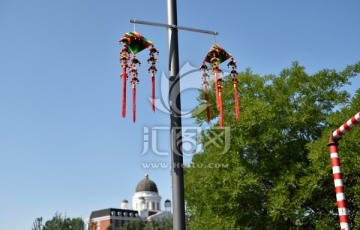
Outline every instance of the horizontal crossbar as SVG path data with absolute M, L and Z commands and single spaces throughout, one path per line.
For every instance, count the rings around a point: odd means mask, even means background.
M 167 24 L 153 22 L 143 21 L 132 19 L 131 18 L 130 23 L 136 24 L 140 24 L 154 26 L 168 28 L 172 29 L 183 30 L 193 32 L 208 34 L 215 35 L 215 36 L 219 34 L 219 33 L 215 31 L 211 31 L 199 29 L 192 28 L 179 26 L 175 25 L 171 25 Z

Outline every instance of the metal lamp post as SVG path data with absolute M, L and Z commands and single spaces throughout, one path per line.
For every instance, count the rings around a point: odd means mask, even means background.
M 173 212 L 173 230 L 186 230 L 185 219 L 184 181 L 183 170 L 182 132 L 181 106 L 180 93 L 179 59 L 178 38 L 178 30 L 183 30 L 193 32 L 215 35 L 219 35 L 217 32 L 178 26 L 177 23 L 177 5 L 176 0 L 167 0 L 167 24 L 135 20 L 135 19 L 130 20 L 131 23 L 148 25 L 153 26 L 168 28 L 168 60 L 169 80 L 169 97 L 170 119 L 170 132 L 171 158 L 172 190 Z
M 172 181 L 173 217 L 173 229 L 182 230 L 186 228 L 185 223 L 185 212 L 184 189 L 183 162 L 182 139 L 182 125 L 181 112 L 180 87 L 179 64 L 178 38 L 177 21 L 177 11 L 176 0 L 167 0 L 167 20 L 169 25 L 173 25 L 176 27 L 168 29 L 168 56 L 169 67 L 168 65 L 169 73 L 169 96 L 170 118 L 170 133 L 171 155 L 171 159 L 172 165 L 171 169 Z

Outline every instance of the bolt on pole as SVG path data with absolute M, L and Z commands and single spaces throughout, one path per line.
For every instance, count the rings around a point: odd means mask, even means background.
M 343 182 L 339 155 L 337 146 L 339 145 L 338 142 L 343 135 L 349 131 L 356 125 L 360 123 L 360 111 L 358 113 L 341 126 L 335 131 L 331 132 L 328 144 L 331 158 L 332 168 L 335 188 L 338 210 L 340 226 L 341 230 L 350 230 L 348 219 L 348 210 L 346 204 L 346 200 L 344 190 L 344 186 Z

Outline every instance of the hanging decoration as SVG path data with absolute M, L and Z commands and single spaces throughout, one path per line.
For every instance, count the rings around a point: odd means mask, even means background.
M 152 42 L 148 40 L 137 32 L 133 31 L 133 32 L 124 33 L 124 37 L 119 40 L 119 44 L 123 43 L 123 47 L 120 53 L 120 61 L 122 68 L 122 72 L 120 76 L 122 79 L 122 113 L 122 117 L 126 117 L 126 82 L 129 74 L 132 77 L 130 81 L 132 88 L 132 118 L 134 123 L 136 120 L 136 86 L 140 81 L 138 78 L 138 74 L 137 65 L 141 66 L 141 62 L 136 58 L 136 54 L 149 47 L 149 53 L 150 57 L 147 61 L 152 64 L 148 70 L 151 74 L 152 82 L 152 110 L 155 111 L 155 73 L 157 72 L 156 65 L 157 57 L 156 59 L 155 54 L 159 54 L 159 52 L 154 46 Z
M 152 45 L 150 49 L 150 57 L 147 61 L 149 62 L 147 63 L 151 63 L 151 65 L 148 70 L 150 73 L 151 71 L 152 91 L 152 110 L 155 111 L 155 73 L 157 72 L 156 65 L 155 66 L 157 59 L 155 56 L 155 52 L 158 56 L 159 52 L 153 45 Z
M 237 67 L 236 62 L 233 57 L 232 57 L 230 62 L 227 65 L 227 66 L 232 68 L 231 73 L 230 71 L 231 81 L 233 83 L 234 99 L 235 108 L 236 118 L 237 119 L 241 118 L 240 117 L 240 111 L 238 97 L 238 93 L 237 86 L 238 80 L 236 77 L 238 74 L 236 70 Z
M 209 81 L 208 82 L 209 76 L 209 68 L 206 63 L 209 63 L 210 65 L 212 75 L 214 75 L 214 79 L 216 98 L 216 106 L 219 111 L 219 117 L 220 115 L 219 121 L 220 127 L 223 127 L 223 112 L 222 95 L 224 88 L 224 80 L 220 77 L 223 72 L 219 66 L 223 62 L 230 58 L 232 60 L 228 63 L 228 67 L 232 68 L 231 73 L 230 71 L 231 81 L 234 86 L 234 101 L 235 105 L 236 119 L 240 119 L 240 112 L 239 107 L 237 85 L 238 81 L 236 77 L 238 73 L 236 70 L 237 66 L 235 61 L 231 54 L 230 54 L 217 44 L 214 44 L 209 51 L 206 56 L 202 64 L 199 69 L 203 71 L 202 78 L 202 84 L 204 88 L 205 92 L 206 106 L 207 117 L 208 123 L 210 120 L 209 97 L 208 95 Z
M 208 80 L 210 77 L 208 73 L 208 68 L 206 64 L 204 62 L 199 69 L 203 70 L 202 79 L 202 85 L 204 88 L 205 94 L 206 106 L 207 120 L 209 123 L 211 118 L 210 115 L 210 111 L 209 96 L 208 92 L 209 86 L 209 80 Z

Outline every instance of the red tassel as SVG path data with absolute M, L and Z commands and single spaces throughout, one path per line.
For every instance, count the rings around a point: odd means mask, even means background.
M 219 110 L 219 95 L 218 82 L 218 78 L 219 80 L 217 73 L 215 73 L 215 83 L 216 97 L 216 105 Z
M 126 80 L 127 78 L 126 67 L 123 67 L 123 73 L 121 75 L 123 79 L 123 83 L 122 100 L 122 117 L 125 117 L 126 115 Z
M 136 120 L 136 83 L 133 83 L 132 86 L 132 117 L 134 124 Z
M 240 117 L 240 111 L 239 107 L 238 94 L 237 86 L 238 85 L 234 84 L 234 101 L 235 105 L 236 117 L 237 121 Z
M 209 100 L 208 89 L 206 85 L 205 87 L 205 91 L 206 107 L 207 117 L 207 121 L 210 122 L 210 107 Z
M 223 128 L 223 115 L 222 100 L 222 95 L 220 90 L 219 92 L 219 110 L 220 116 L 219 120 L 220 118 L 219 123 L 221 128 Z
M 155 113 L 155 77 L 153 72 L 151 77 L 152 79 L 152 109 Z

